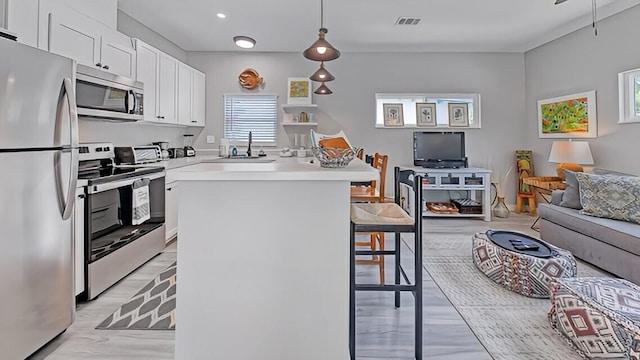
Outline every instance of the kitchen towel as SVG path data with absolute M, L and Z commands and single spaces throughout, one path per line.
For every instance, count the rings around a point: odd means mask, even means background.
M 149 187 L 150 179 L 140 179 L 135 181 L 132 185 L 132 225 L 138 225 L 149 219 L 150 219 L 150 208 L 149 191 Z

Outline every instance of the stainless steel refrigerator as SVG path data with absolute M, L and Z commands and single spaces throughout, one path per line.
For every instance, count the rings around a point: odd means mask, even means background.
M 75 61 L 0 38 L 0 320 L 0 359 L 23 359 L 65 330 L 73 322 L 75 303 L 73 288 L 72 227 L 70 218 L 74 205 L 78 158 L 78 128 L 74 89 Z

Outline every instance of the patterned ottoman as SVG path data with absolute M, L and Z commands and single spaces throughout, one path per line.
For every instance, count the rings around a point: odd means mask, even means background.
M 620 279 L 587 277 L 571 279 L 555 279 L 551 285 L 551 309 L 548 315 L 552 327 L 571 344 L 574 349 L 584 358 L 619 359 L 640 360 L 640 287 L 625 280 Z
M 540 298 L 549 298 L 549 283 L 553 278 L 564 277 L 575 277 L 577 273 L 576 263 L 574 258 L 570 252 L 556 247 L 541 240 L 532 238 L 525 234 L 511 231 L 489 230 L 485 233 L 477 233 L 473 236 L 472 247 L 473 262 L 478 269 L 492 280 L 512 291 L 529 297 Z M 535 251 L 519 250 L 513 249 L 512 243 L 528 245 L 533 244 L 540 249 Z

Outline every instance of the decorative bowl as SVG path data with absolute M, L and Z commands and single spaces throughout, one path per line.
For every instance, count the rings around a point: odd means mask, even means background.
M 314 155 L 320 162 L 320 167 L 335 168 L 342 168 L 347 166 L 351 160 L 355 157 L 356 151 L 351 148 L 330 148 L 312 147 L 312 151 Z

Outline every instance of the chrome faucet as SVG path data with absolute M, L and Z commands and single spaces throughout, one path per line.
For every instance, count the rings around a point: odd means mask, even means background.
M 251 157 L 252 151 L 251 152 L 252 137 L 252 133 L 250 130 L 249 135 L 248 143 L 247 156 L 250 157 Z

